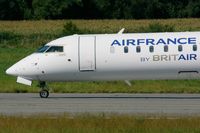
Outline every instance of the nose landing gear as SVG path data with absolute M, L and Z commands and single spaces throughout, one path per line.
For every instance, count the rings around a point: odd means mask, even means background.
M 40 83 L 39 81 L 39 86 L 41 89 L 41 91 L 39 93 L 40 97 L 43 98 L 48 98 L 49 94 L 49 93 L 48 89 L 49 91 L 47 84 L 46 86 L 46 82 L 42 81 Z
M 41 90 L 39 93 L 41 98 L 48 98 L 49 94 L 48 90 Z

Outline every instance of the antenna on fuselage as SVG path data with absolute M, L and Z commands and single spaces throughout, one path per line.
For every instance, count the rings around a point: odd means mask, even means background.
M 124 80 L 124 81 L 130 88 L 132 86 L 131 82 L 128 80 Z
M 123 28 L 116 34 L 122 34 L 124 32 L 125 28 Z

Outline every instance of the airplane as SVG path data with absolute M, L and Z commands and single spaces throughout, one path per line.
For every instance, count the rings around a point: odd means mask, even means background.
M 116 34 L 90 34 L 80 35 L 76 34 L 59 38 L 48 43 L 37 50 L 37 51 L 21 60 L 6 70 L 6 74 L 18 77 L 16 82 L 31 86 L 33 80 L 39 81 L 39 86 L 41 90 L 39 94 L 41 98 L 47 98 L 49 94 L 48 88 L 46 82 L 84 81 L 99 81 L 124 80 L 127 84 L 131 85 L 129 81 L 132 80 L 151 80 L 174 79 L 200 79 L 200 48 L 200 32 L 177 32 L 155 33 L 124 33 L 124 27 Z

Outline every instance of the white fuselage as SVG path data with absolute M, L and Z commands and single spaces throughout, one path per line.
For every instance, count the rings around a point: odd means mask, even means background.
M 107 80 L 132 80 L 155 79 L 186 79 L 190 78 L 195 79 L 200 77 L 200 32 L 177 32 L 173 33 L 156 33 L 126 34 L 116 34 L 76 35 L 60 38 L 45 45 L 48 46 L 45 51 L 34 53 L 23 59 L 7 70 L 7 73 L 30 80 L 49 81 L 74 81 Z M 47 51 L 52 46 L 58 46 L 63 47 L 63 51 Z

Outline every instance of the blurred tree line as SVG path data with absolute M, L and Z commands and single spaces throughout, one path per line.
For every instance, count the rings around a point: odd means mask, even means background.
M 28 19 L 26 20 L 33 19 L 145 19 L 168 18 L 181 18 L 196 17 L 200 17 L 200 0 L 0 0 L 0 20 L 21 20 Z

